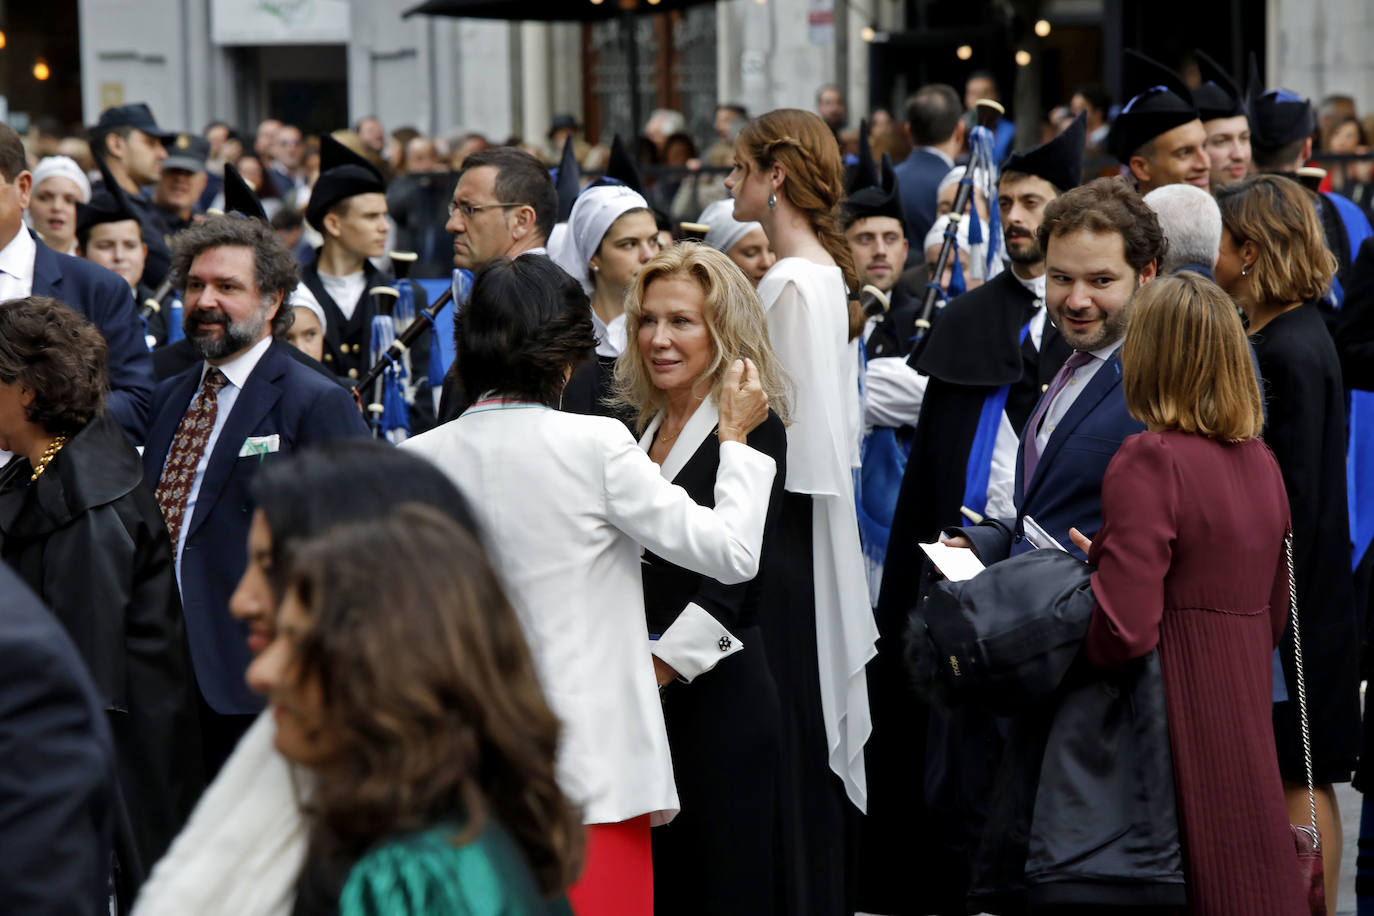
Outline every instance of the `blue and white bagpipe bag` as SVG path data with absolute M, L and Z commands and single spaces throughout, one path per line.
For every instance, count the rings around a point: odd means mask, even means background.
M 997 174 L 992 133 L 984 127 L 975 127 L 970 134 L 970 165 L 957 180 L 970 187 L 968 211 L 961 219 L 944 219 L 942 236 L 951 240 L 952 273 L 948 288 L 938 288 L 939 278 L 931 278 L 930 283 L 936 285 L 938 301 L 942 303 L 964 293 L 968 285 L 958 256 L 961 236 L 970 254 L 970 278 L 984 282 L 1003 270 L 1004 243 L 996 201 Z M 874 427 L 865 431 L 860 447 L 861 465 L 856 472 L 856 509 L 872 605 L 877 604 L 891 527 L 910 449 L 910 430 L 903 435 L 893 427 Z M 866 357 L 863 345 L 859 347 L 860 415 L 867 417 Z M 985 225 L 979 217 L 974 200 L 979 193 L 988 202 L 989 218 Z M 914 242 L 924 244 L 925 238 Z

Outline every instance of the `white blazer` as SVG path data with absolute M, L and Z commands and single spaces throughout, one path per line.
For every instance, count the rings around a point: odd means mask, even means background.
M 742 443 L 722 443 L 714 511 L 698 505 L 680 488 L 668 483 L 622 424 L 612 419 L 569 414 L 534 405 L 478 404 L 457 419 L 402 444 L 435 462 L 462 489 L 477 517 L 483 538 L 523 624 L 546 697 L 566 728 L 559 746 L 558 773 L 562 789 L 584 807 L 584 823 L 615 823 L 649 813 L 654 824 L 668 822 L 679 807 L 655 675 L 647 645 L 640 562 L 641 544 L 667 560 L 730 584 L 747 581 L 756 575 L 775 462 Z

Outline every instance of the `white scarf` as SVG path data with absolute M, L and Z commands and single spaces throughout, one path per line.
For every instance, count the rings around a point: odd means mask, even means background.
M 307 850 L 307 829 L 300 812 L 290 764 L 274 749 L 275 722 L 267 711 L 251 726 L 197 805 L 187 823 L 145 882 L 133 910 L 133 916 L 289 916 L 294 905 L 296 885 Z M 303 771 L 296 771 L 295 780 L 309 778 Z

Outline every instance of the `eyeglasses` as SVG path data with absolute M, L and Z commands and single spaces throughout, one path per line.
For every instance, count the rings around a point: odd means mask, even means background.
M 450 202 L 448 206 L 448 214 L 451 218 L 456 211 L 460 212 L 467 218 L 471 218 L 474 214 L 487 209 L 498 208 L 505 209 L 524 206 L 527 204 L 511 202 L 502 202 L 478 205 L 468 204 L 457 204 Z

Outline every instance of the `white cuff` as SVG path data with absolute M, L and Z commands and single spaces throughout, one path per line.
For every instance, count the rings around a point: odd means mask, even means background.
M 661 636 L 651 643 L 651 653 L 673 668 L 684 681 L 690 682 L 696 677 L 711 670 L 722 659 L 743 649 L 743 643 L 708 612 L 695 603 L 689 603 Z

